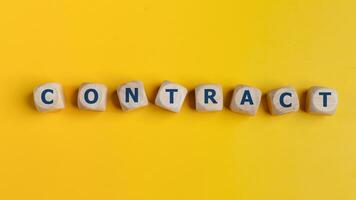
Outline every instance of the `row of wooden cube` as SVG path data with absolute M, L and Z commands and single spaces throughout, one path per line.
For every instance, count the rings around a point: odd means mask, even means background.
M 327 115 L 331 115 L 335 113 L 338 102 L 337 92 L 331 88 L 314 86 L 307 91 L 306 110 L 311 113 Z M 62 88 L 59 83 L 46 83 L 34 89 L 34 102 L 37 110 L 41 112 L 58 110 L 64 108 L 64 96 Z M 258 88 L 244 85 L 239 85 L 234 90 L 230 105 L 230 109 L 235 112 L 250 115 L 255 115 L 259 107 L 262 94 Z M 271 114 L 278 115 L 299 111 L 299 99 L 296 90 L 291 87 L 283 87 L 277 89 L 271 90 L 267 95 L 268 106 Z M 107 86 L 97 83 L 83 83 L 79 89 L 77 102 L 79 108 L 82 109 L 97 111 L 105 111 L 107 98 Z M 156 96 L 155 104 L 164 109 L 174 112 L 179 112 L 187 94 L 188 90 L 182 85 L 168 81 L 164 81 L 161 85 Z M 216 111 L 221 111 L 223 108 L 223 96 L 222 87 L 217 84 L 201 84 L 195 88 L 195 98 L 196 110 L 201 112 Z M 117 88 L 117 95 L 122 109 L 127 111 L 148 105 L 148 101 L 142 81 L 132 81 L 122 85 Z

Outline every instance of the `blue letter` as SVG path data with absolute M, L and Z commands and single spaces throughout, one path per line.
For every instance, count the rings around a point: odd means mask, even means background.
M 53 104 L 54 101 L 53 100 L 47 101 L 46 96 L 47 93 L 52 93 L 53 95 L 54 91 L 51 89 L 46 89 L 42 91 L 41 95 L 41 99 L 44 104 Z
M 174 103 L 174 92 L 178 92 L 178 89 L 167 89 L 164 91 L 169 92 L 169 103 L 172 104 Z
M 98 100 L 98 92 L 94 89 L 89 89 L 85 91 L 84 95 L 84 99 L 87 103 L 92 104 L 96 103 Z M 94 96 L 93 100 L 90 100 L 89 98 L 89 94 L 91 91 L 94 95 Z
M 284 99 L 285 96 L 289 96 L 292 97 L 292 93 L 286 92 L 284 93 L 282 93 L 280 97 L 280 105 L 283 107 L 287 108 L 292 106 L 292 104 L 291 103 L 287 104 L 285 104 Z
M 138 88 L 134 88 L 135 91 L 135 95 L 130 88 L 126 88 L 125 93 L 125 102 L 127 102 L 128 104 L 129 100 L 129 96 L 131 96 L 134 102 L 137 103 L 138 101 Z
M 250 105 L 253 105 L 253 101 L 249 90 L 245 90 L 243 94 L 242 101 L 241 99 L 240 105 L 242 105 L 246 102 L 249 102 Z
M 209 98 L 212 102 L 212 103 L 217 104 L 217 102 L 214 98 L 216 94 L 216 91 L 213 89 L 205 89 L 204 92 L 204 103 L 207 104 L 208 104 L 208 102 Z M 210 92 L 210 96 L 209 94 Z
M 323 107 L 327 107 L 327 96 L 332 94 L 330 93 L 332 92 L 318 92 L 320 93 L 318 94 L 323 96 Z

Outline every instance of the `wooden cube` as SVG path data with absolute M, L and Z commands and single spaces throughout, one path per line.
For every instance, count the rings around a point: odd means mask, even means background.
M 221 85 L 215 84 L 203 84 L 201 85 L 200 85 L 195 88 L 195 92 L 196 110 L 200 112 L 219 111 L 223 110 L 223 94 Z
M 297 112 L 299 109 L 299 101 L 297 93 L 295 89 L 291 87 L 284 87 L 270 91 L 267 95 L 268 106 L 270 111 L 272 115 L 280 115 L 292 112 Z
M 307 93 L 306 108 L 307 112 L 315 114 L 326 115 L 333 115 L 336 111 L 337 106 L 338 102 L 338 96 L 336 90 L 330 88 L 315 86 L 309 89 Z
M 130 81 L 132 82 L 128 82 L 117 88 L 117 93 L 122 110 L 127 111 L 135 109 L 146 106 L 148 105 L 148 101 L 144 87 L 143 83 L 140 81 Z
M 261 91 L 257 88 L 249 86 L 243 85 L 238 85 L 234 90 L 232 98 L 230 105 L 230 109 L 235 112 L 250 115 L 254 115 L 256 114 L 260 104 L 261 96 Z
M 158 92 L 156 96 L 155 103 L 158 106 L 164 109 L 174 112 L 179 112 L 182 106 L 188 91 L 185 87 L 176 83 L 173 83 L 168 81 L 164 81 L 161 85 Z
M 80 87 L 79 89 L 77 102 L 78 106 L 80 109 L 96 111 L 104 111 L 106 110 L 107 96 L 107 88 L 105 85 L 97 83 L 83 83 Z
M 34 102 L 36 109 L 40 112 L 54 111 L 62 109 L 65 107 L 64 102 L 64 97 L 63 90 L 60 84 L 58 83 L 46 83 L 35 88 L 33 92 Z

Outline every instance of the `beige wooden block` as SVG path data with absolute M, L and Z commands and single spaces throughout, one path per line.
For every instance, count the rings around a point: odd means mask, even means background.
M 36 109 L 40 112 L 54 111 L 62 109 L 65 107 L 64 102 L 64 97 L 63 90 L 60 84 L 58 83 L 46 83 L 35 88 L 33 92 L 34 102 Z
M 158 92 L 156 96 L 155 103 L 158 106 L 164 109 L 174 112 L 179 112 L 182 106 L 188 91 L 187 90 L 184 86 L 174 83 L 168 81 L 164 81 L 161 85 Z
M 243 85 L 238 85 L 234 90 L 232 98 L 230 105 L 230 109 L 235 112 L 250 115 L 254 115 L 256 114 L 260 104 L 261 96 L 261 91 L 257 88 L 249 86 Z
M 338 96 L 336 90 L 330 88 L 315 86 L 309 89 L 307 93 L 306 108 L 307 112 L 323 115 L 333 115 L 336 111 L 337 106 L 338 102 Z
M 267 95 L 268 106 L 271 113 L 271 114 L 276 115 L 280 115 L 292 112 L 297 112 L 299 109 L 299 101 L 297 93 L 295 89 L 291 87 L 284 87 L 270 91 Z
M 135 109 L 146 106 L 148 105 L 148 101 L 144 87 L 143 83 L 140 81 L 130 81 L 132 82 L 128 82 L 117 88 L 117 93 L 122 110 L 127 111 Z
M 80 87 L 79 89 L 77 103 L 79 108 L 82 109 L 96 111 L 104 111 L 106 110 L 107 96 L 107 88 L 105 85 L 97 83 L 83 83 Z
M 223 94 L 221 85 L 215 84 L 203 84 L 201 85 L 200 85 L 195 88 L 195 92 L 196 110 L 200 112 L 219 111 L 223 110 Z

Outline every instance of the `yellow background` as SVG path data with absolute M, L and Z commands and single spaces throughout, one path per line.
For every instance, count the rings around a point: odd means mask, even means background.
M 3 0 L 0 4 L 0 83 L 1 87 L 0 146 L 0 199 L 5 200 L 73 200 L 110 199 L 131 200 L 299 200 L 356 200 L 356 87 L 356 23 L 355 0 L 271 0 L 267 1 L 223 0 L 127 0 Z M 339 107 L 336 115 L 330 117 L 314 116 L 303 111 L 279 117 L 268 115 L 265 98 L 256 117 L 248 117 L 233 113 L 226 106 L 223 112 L 199 113 L 194 110 L 191 92 L 181 112 L 173 115 L 152 105 L 126 114 L 118 108 L 114 91 L 117 85 L 134 79 L 143 80 L 151 103 L 162 80 L 170 80 L 183 84 L 192 90 L 199 83 L 219 83 L 223 85 L 227 105 L 235 84 L 249 84 L 262 89 L 264 93 L 271 89 L 287 85 L 295 85 L 304 103 L 303 93 L 312 85 L 335 87 L 339 94 Z M 58 81 L 64 86 L 67 108 L 61 112 L 45 114 L 36 112 L 32 102 L 32 88 L 47 81 Z M 82 111 L 76 108 L 76 90 L 81 83 L 88 81 L 106 83 L 111 91 L 107 111 L 102 113 Z

